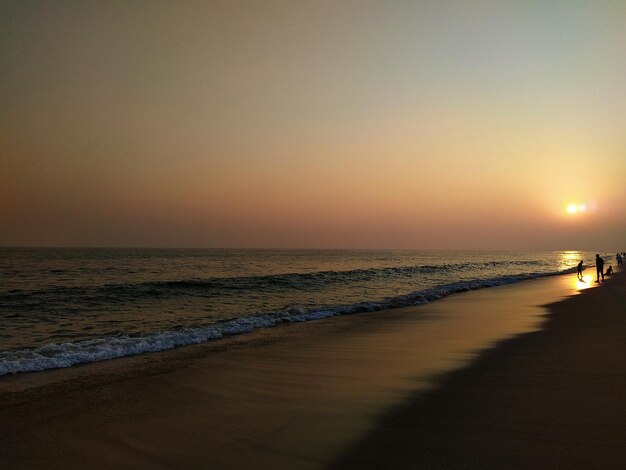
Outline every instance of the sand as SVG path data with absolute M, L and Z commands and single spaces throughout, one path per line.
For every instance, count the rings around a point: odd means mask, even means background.
M 620 446 L 623 431 L 626 354 L 625 278 L 619 274 L 599 288 L 579 292 L 574 276 L 562 276 L 460 294 L 423 306 L 280 327 L 229 340 L 63 370 L 0 378 L 0 468 L 454 468 L 580 466 L 623 467 L 624 459 Z M 546 303 L 573 296 L 544 308 Z
M 547 306 L 550 313 L 543 330 L 522 335 L 488 351 L 468 367 L 442 378 L 436 391 L 416 396 L 382 416 L 374 429 L 334 463 L 333 468 L 548 468 L 625 469 L 626 463 L 626 276 L 621 273 L 604 283 L 600 289 L 590 289 L 582 294 Z

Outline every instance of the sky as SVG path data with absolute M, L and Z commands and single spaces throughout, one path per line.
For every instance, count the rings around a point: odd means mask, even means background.
M 626 250 L 626 2 L 617 1 L 324 1 L 12 1 L 0 0 L 0 246 L 109 246 L 160 247 L 489 249 L 520 250 Z M 576 214 L 565 210 L 576 203 Z

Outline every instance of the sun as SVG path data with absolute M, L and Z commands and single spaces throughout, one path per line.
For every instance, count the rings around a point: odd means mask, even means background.
M 574 214 L 583 213 L 587 211 L 587 205 L 584 203 L 571 203 L 566 206 L 566 212 L 570 214 Z

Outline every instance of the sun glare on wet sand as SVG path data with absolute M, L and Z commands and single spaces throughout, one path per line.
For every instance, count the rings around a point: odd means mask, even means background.
M 578 291 L 590 288 L 590 287 L 594 287 L 593 281 L 593 277 L 590 275 L 583 275 L 582 278 L 579 278 L 575 281 L 576 283 L 575 287 Z

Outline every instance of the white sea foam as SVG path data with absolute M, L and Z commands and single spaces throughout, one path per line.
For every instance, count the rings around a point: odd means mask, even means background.
M 574 270 L 544 273 L 533 273 L 500 277 L 484 280 L 463 281 L 414 292 L 409 294 L 390 298 L 377 302 L 366 302 L 308 310 L 300 306 L 295 306 L 285 311 L 240 318 L 204 327 L 165 331 L 134 336 L 121 335 L 59 344 L 55 343 L 36 348 L 0 352 L 0 375 L 12 374 L 70 367 L 79 364 L 94 362 L 150 352 L 164 351 L 181 346 L 206 342 L 228 336 L 248 333 L 260 328 L 269 328 L 284 322 L 302 322 L 322 319 L 339 315 L 374 311 L 423 304 L 459 292 L 509 284 L 529 279 L 567 273 Z

